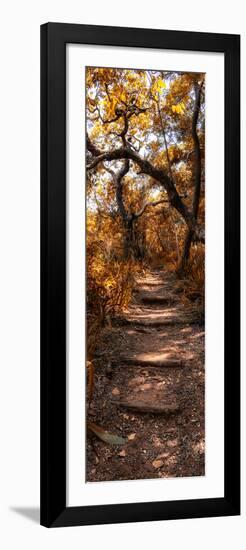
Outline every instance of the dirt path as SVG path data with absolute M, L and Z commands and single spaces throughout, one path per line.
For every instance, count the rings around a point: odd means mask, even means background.
M 176 285 L 176 280 L 173 274 L 156 270 L 149 273 L 137 281 L 132 301 L 127 311 L 114 319 L 111 328 L 105 329 L 100 345 L 96 352 L 95 367 L 96 372 L 94 396 L 89 409 L 89 420 L 107 430 L 121 436 L 127 440 L 123 446 L 113 446 L 105 444 L 90 433 L 87 442 L 87 480 L 91 481 L 198 476 L 204 475 L 204 327 L 194 323 L 182 304 Z

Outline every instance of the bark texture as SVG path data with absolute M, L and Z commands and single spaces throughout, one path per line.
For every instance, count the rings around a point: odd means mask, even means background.
M 194 189 L 192 209 L 192 214 L 195 221 L 197 222 L 199 206 L 200 195 L 201 187 L 201 153 L 199 139 L 197 129 L 197 125 L 199 116 L 201 99 L 201 94 L 203 83 L 203 81 L 200 86 L 196 81 L 194 86 L 195 96 L 195 106 L 192 121 L 192 136 L 194 147 Z M 181 262 L 180 271 L 184 270 L 189 258 L 191 244 L 194 236 L 194 230 L 189 226 L 186 236 L 184 244 L 183 253 Z
M 205 237 L 203 228 L 199 227 L 192 211 L 189 210 L 178 193 L 174 183 L 166 171 L 157 168 L 150 163 L 147 159 L 143 159 L 140 155 L 129 146 L 125 145 L 116 149 L 109 151 L 101 151 L 93 144 L 87 135 L 87 146 L 88 150 L 92 155 L 93 157 L 87 166 L 88 171 L 94 168 L 101 162 L 125 159 L 131 160 L 139 166 L 142 172 L 150 176 L 161 184 L 166 192 L 169 204 L 177 210 L 184 220 L 189 228 L 192 232 L 192 236 L 197 240 L 204 242 Z

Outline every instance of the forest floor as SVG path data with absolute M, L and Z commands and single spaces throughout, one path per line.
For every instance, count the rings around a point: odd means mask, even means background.
M 105 327 L 95 354 L 95 384 L 93 397 L 88 410 L 88 420 L 108 431 L 123 437 L 125 441 L 123 445 L 114 446 L 101 441 L 88 429 L 87 448 L 87 481 L 125 480 L 155 478 L 185 477 L 205 475 L 205 433 L 204 402 L 205 384 L 204 361 L 204 328 L 184 305 L 180 292 L 180 283 L 174 274 L 166 271 L 152 270 L 137 280 L 130 305 L 124 312 L 112 318 L 112 326 Z

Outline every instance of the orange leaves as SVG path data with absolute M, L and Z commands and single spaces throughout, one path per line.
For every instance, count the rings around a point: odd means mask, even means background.
M 123 146 L 135 151 L 137 155 L 168 175 L 172 174 L 176 188 L 187 208 L 192 209 L 192 200 L 194 188 L 194 150 L 191 129 L 191 125 L 194 108 L 194 82 L 201 77 L 192 73 L 179 73 L 156 70 L 118 69 L 89 67 L 86 74 L 87 84 L 87 131 L 94 145 L 102 151 L 113 151 Z M 120 260 L 123 254 L 123 225 L 120 212 L 117 208 L 117 199 L 115 179 L 110 170 L 116 173 L 123 164 L 123 160 L 113 160 L 97 166 L 95 170 L 88 173 L 87 186 L 88 205 L 87 236 L 88 287 L 90 308 L 94 303 L 100 303 L 100 316 L 127 305 L 131 291 L 131 282 L 127 268 Z M 151 261 L 155 258 L 160 259 L 167 265 L 175 266 L 182 249 L 186 228 L 176 211 L 167 204 L 154 208 L 147 209 L 135 223 L 134 230 L 134 238 L 145 259 Z M 130 160 L 128 173 L 124 177 L 122 183 L 122 200 L 126 213 L 130 216 L 138 211 L 146 200 L 151 200 L 153 190 L 162 191 L 156 180 L 140 171 L 136 161 Z M 199 139 L 201 144 L 202 174 L 201 197 L 199 211 L 200 224 L 204 223 L 204 94 L 203 94 L 198 127 Z M 200 280 L 201 276 L 200 270 L 194 267 L 196 279 Z
M 139 266 L 132 261 L 123 261 L 116 257 L 116 242 L 109 235 L 107 228 L 109 224 L 105 224 L 100 228 L 101 222 L 95 215 L 92 223 L 91 216 L 88 215 L 89 221 L 86 226 L 91 228 L 87 232 L 87 356 L 92 361 L 95 347 L 100 337 L 101 328 L 114 312 L 118 311 L 127 306 L 130 300 L 134 281 L 134 276 L 139 270 Z M 88 365 L 89 383 L 89 392 L 91 396 L 93 385 L 93 376 L 94 372 L 90 365 Z
M 151 144 L 151 148 L 154 152 L 158 151 L 158 150 L 160 146 L 161 145 L 157 142 L 152 142 Z
M 87 297 L 88 309 L 92 314 L 99 315 L 99 311 L 102 323 L 106 316 L 128 305 L 131 297 L 131 292 L 134 280 L 134 274 L 138 271 L 139 267 L 132 261 L 124 262 L 122 259 L 123 248 L 122 235 L 119 219 L 114 220 L 109 216 L 108 216 L 96 212 L 92 213 L 87 213 Z
M 182 299 L 187 309 L 194 310 L 202 321 L 204 317 L 205 285 L 205 249 L 202 244 L 196 243 L 191 246 L 190 253 L 190 257 L 183 273 L 183 278 L 182 282 L 183 288 L 183 292 Z

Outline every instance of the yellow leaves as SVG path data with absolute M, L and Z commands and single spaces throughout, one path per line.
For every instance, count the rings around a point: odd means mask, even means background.
M 147 101 L 146 95 L 143 91 L 142 93 L 138 93 L 137 100 L 137 102 L 136 103 L 139 108 L 144 108 L 146 104 L 146 99 Z
M 160 79 L 155 80 L 152 86 L 152 95 L 156 101 L 157 99 L 158 101 L 159 95 L 162 95 L 163 91 L 166 87 L 166 83 L 162 79 L 158 78 Z
M 104 195 L 103 194 L 103 186 L 101 182 L 99 184 L 98 182 L 97 189 L 97 194 L 100 196 Z
M 158 79 L 156 83 L 156 88 L 159 93 L 161 93 L 162 90 L 166 88 L 166 84 L 162 79 Z
M 174 113 L 183 115 L 185 110 L 185 106 L 183 101 L 175 105 L 172 105 L 172 112 Z
M 120 94 L 120 98 L 119 98 L 122 102 L 126 102 L 127 98 L 126 94 L 127 93 L 123 92 Z
M 102 132 L 103 134 L 103 128 L 101 123 L 100 120 L 97 120 L 93 122 L 93 126 L 90 132 L 90 139 L 93 140 L 97 138 Z
M 127 71 L 127 78 L 130 83 L 133 83 L 136 79 L 137 75 L 135 71 Z
M 115 283 L 114 279 L 112 278 L 114 277 L 112 277 L 108 278 L 108 279 L 104 281 L 104 287 L 107 289 L 109 289 L 113 287 Z
M 118 101 L 118 99 L 116 95 L 111 94 L 110 98 L 106 96 L 99 101 L 101 109 L 101 115 L 102 113 L 104 119 L 113 118 L 115 115 L 115 109 L 117 105 Z

